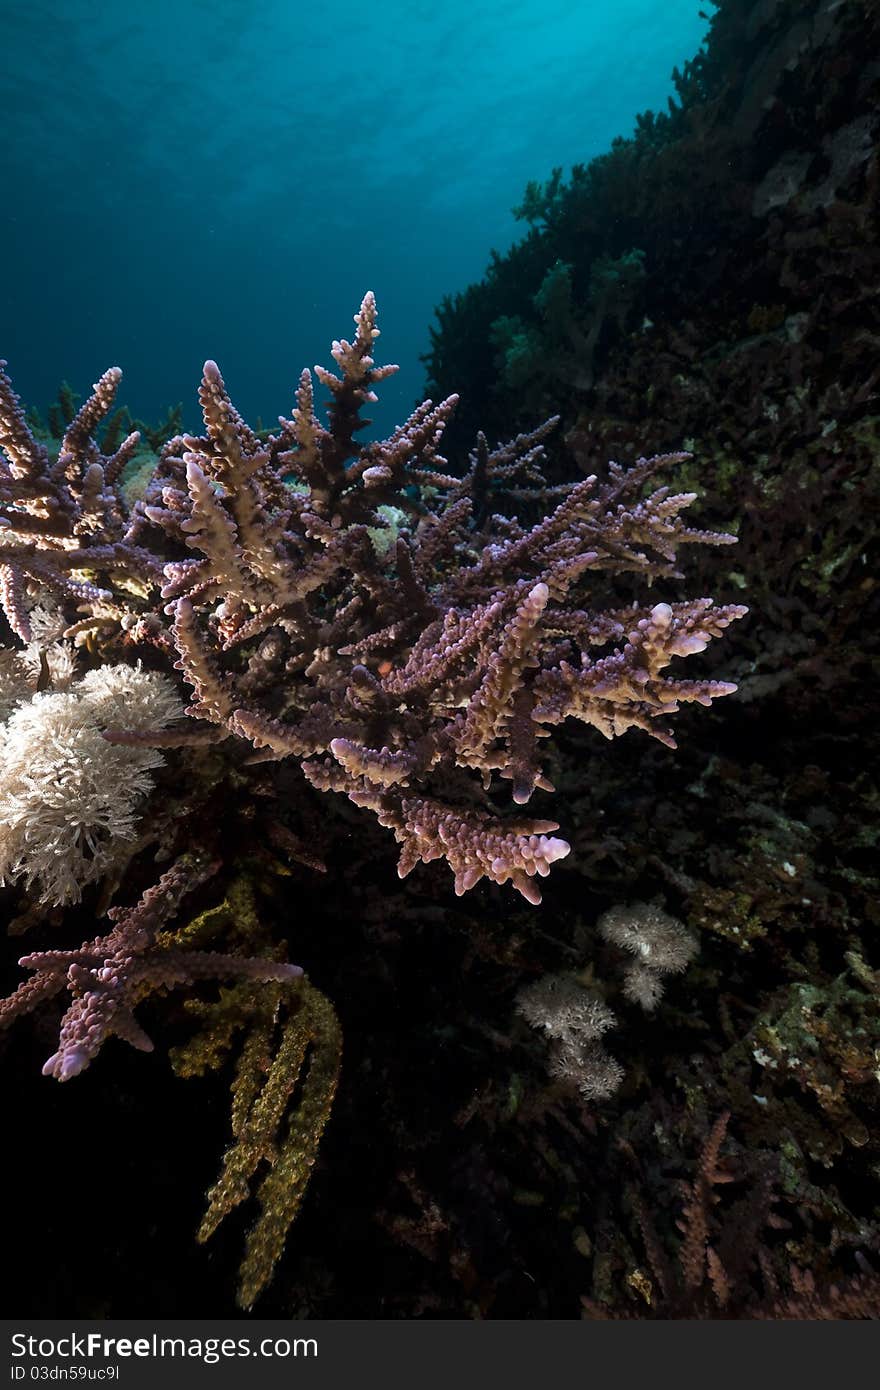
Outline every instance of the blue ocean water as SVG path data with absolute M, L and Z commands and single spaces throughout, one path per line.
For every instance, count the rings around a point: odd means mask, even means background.
M 379 7 L 342 0 L 331 6 L 269 0 L 6 0 L 0 8 L 0 76 L 3 128 L 0 154 L 0 350 L 25 401 L 45 407 L 63 376 L 81 393 L 111 363 L 125 369 L 122 397 L 137 415 L 154 418 L 182 397 L 188 426 L 196 425 L 195 394 L 203 358 L 216 357 L 240 410 L 269 424 L 289 409 L 300 367 L 329 360 L 329 341 L 350 331 L 352 313 L 368 287 L 378 295 L 383 333 L 379 358 L 402 363 L 375 413 L 378 428 L 391 429 L 421 394 L 429 322 L 438 299 L 482 276 L 491 247 L 503 250 L 524 230 L 510 215 L 528 181 L 603 151 L 615 135 L 630 133 L 636 112 L 666 107 L 672 67 L 695 54 L 706 28 L 698 0 L 445 0 L 391 0 Z

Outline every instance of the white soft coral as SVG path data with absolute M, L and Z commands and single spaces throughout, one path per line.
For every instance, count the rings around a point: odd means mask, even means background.
M 114 745 L 103 739 L 102 730 L 112 725 L 142 731 L 164 727 L 183 714 L 182 705 L 167 677 L 119 664 L 90 672 L 68 692 L 38 694 L 15 708 L 0 733 L 0 881 L 23 879 L 29 889 L 36 887 L 41 903 L 59 905 L 80 901 L 83 886 L 101 879 L 118 857 L 122 846 L 135 837 L 139 812 L 154 783 L 149 773 L 165 761 L 156 749 Z

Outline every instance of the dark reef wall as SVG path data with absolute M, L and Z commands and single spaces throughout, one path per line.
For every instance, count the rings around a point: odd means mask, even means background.
M 675 760 L 631 748 L 611 760 L 573 740 L 567 785 L 583 819 L 574 854 L 592 889 L 626 900 L 661 889 L 703 940 L 703 955 L 676 994 L 688 1017 L 661 1012 L 662 1072 L 643 1058 L 640 1084 L 598 1123 L 607 1130 L 600 1160 L 587 1162 L 595 1198 L 587 1230 L 595 1315 L 663 1309 L 680 1316 L 686 1287 L 693 1308 L 751 1317 L 773 1305 L 772 1281 L 718 1294 L 711 1272 L 662 1274 L 643 1212 L 676 1207 L 668 1183 L 716 1116 L 731 1111 L 727 1137 L 753 1172 L 752 1214 L 761 1208 L 760 1183 L 775 1183 L 788 1236 L 768 1236 L 773 1260 L 790 1259 L 794 1284 L 870 1265 L 876 1243 L 878 982 L 877 965 L 877 546 L 880 481 L 880 163 L 880 15 L 875 4 L 730 0 L 714 16 L 707 50 L 679 75 L 679 103 L 588 166 L 528 187 L 520 211 L 531 230 L 507 256 L 495 259 L 482 282 L 440 306 L 428 364 L 432 390 L 467 381 L 459 428 L 479 419 L 492 431 L 552 407 L 562 414 L 559 477 L 601 470 L 604 460 L 683 446 L 694 453 L 673 482 L 700 492 L 710 522 L 735 527 L 741 544 L 700 581 L 719 599 L 742 595 L 752 612 L 727 645 L 741 692 L 720 715 L 689 731 Z

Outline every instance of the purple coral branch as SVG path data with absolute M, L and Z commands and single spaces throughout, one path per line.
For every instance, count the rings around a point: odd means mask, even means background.
M 37 952 L 22 957 L 19 964 L 35 973 L 10 998 L 0 1002 L 0 1028 L 66 988 L 73 998 L 61 1022 L 58 1048 L 46 1061 L 42 1072 L 63 1082 L 84 1071 L 110 1036 L 117 1036 L 140 1050 L 151 1051 L 153 1045 L 134 1016 L 134 1007 L 151 993 L 204 979 L 240 978 L 264 981 L 286 981 L 303 975 L 300 967 L 289 963 L 210 952 L 180 950 L 157 942 L 158 931 L 175 912 L 183 895 L 208 877 L 218 867 L 183 855 L 131 909 L 111 909 L 112 931 L 75 949 Z
M 569 717 L 588 723 L 609 739 L 636 728 L 674 748 L 668 720 L 686 701 L 706 705 L 735 689 L 730 682 L 677 678 L 669 663 L 699 652 L 747 609 L 702 599 L 607 611 L 590 602 L 589 584 L 598 571 L 652 583 L 677 577 L 678 549 L 691 544 L 728 545 L 735 537 L 689 527 L 682 518 L 696 496 L 651 481 L 689 456 L 681 453 L 653 456 L 564 487 L 548 487 L 542 471 L 545 441 L 556 421 L 492 450 L 481 435 L 463 478 L 452 475 L 439 447 L 457 398 L 423 403 L 386 440 L 357 444 L 376 386 L 397 368 L 376 366 L 377 310 L 369 292 L 355 315 L 355 337 L 333 342 L 334 371 L 315 369 L 330 397 L 325 427 L 316 418 L 311 374 L 301 376 L 294 411 L 275 435 L 254 432 L 235 408 L 216 362 L 206 361 L 199 392 L 205 434 L 177 437 L 165 446 L 143 502 L 128 516 L 116 487 L 121 452 L 105 458 L 92 437 L 113 402 L 120 374 L 110 368 L 70 425 L 54 466 L 31 434 L 8 379 L 0 371 L 0 442 L 9 462 L 0 471 L 0 522 L 13 543 L 0 551 L 0 599 L 17 634 L 28 640 L 30 591 L 39 584 L 100 615 L 111 594 L 79 573 L 128 571 L 161 588 L 165 615 L 118 597 L 121 631 L 168 654 L 192 692 L 188 714 L 201 722 L 191 736 L 116 727 L 107 736 L 117 744 L 183 746 L 214 740 L 251 744 L 250 762 L 296 759 L 313 785 L 347 795 L 394 831 L 401 846 L 400 871 L 442 856 L 462 893 L 486 876 L 539 901 L 535 880 L 569 849 L 540 822 L 491 816 L 481 808 L 495 778 L 508 782 L 517 807 L 552 787 L 542 768 L 541 742 Z M 530 526 L 516 514 L 521 502 L 546 507 L 542 518 Z M 78 997 L 100 992 L 76 978 Z

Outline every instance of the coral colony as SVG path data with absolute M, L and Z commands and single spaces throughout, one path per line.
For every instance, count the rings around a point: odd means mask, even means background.
M 0 366 L 0 598 L 9 632 L 0 660 L 2 738 L 0 876 L 27 895 L 18 931 L 84 898 L 113 925 L 74 949 L 41 950 L 21 957 L 28 976 L 0 1006 L 3 1026 L 66 990 L 70 1000 L 46 1073 L 64 1082 L 84 1070 L 111 1036 L 149 1050 L 136 1008 L 147 996 L 209 979 L 227 980 L 218 1002 L 191 999 L 202 1030 L 173 1060 L 184 1075 L 215 1065 L 247 1026 L 233 1085 L 233 1139 L 200 1234 L 205 1239 L 261 1173 L 261 1215 L 250 1235 L 239 1298 L 249 1307 L 269 1278 L 306 1186 L 340 1073 L 340 1033 L 333 1009 L 260 919 L 252 887 L 235 864 L 224 863 L 216 798 L 245 803 L 281 853 L 317 868 L 296 832 L 297 778 L 371 812 L 397 840 L 401 878 L 421 863 L 445 859 L 459 896 L 487 879 L 540 904 L 539 882 L 570 850 L 555 821 L 524 812 L 534 794 L 554 792 L 542 767 L 541 744 L 569 717 L 592 725 L 609 739 L 635 728 L 675 748 L 668 721 L 685 701 L 708 705 L 734 685 L 667 673 L 673 659 L 698 653 L 747 609 L 706 599 L 621 603 L 617 579 L 676 580 L 679 546 L 730 544 L 733 536 L 687 528 L 681 515 L 695 498 L 652 481 L 686 455 L 655 456 L 570 484 L 548 487 L 541 467 L 552 421 L 493 450 L 481 435 L 465 469 L 455 475 L 438 449 L 457 398 L 425 402 L 385 441 L 357 444 L 375 387 L 397 369 L 373 364 L 377 305 L 369 292 L 357 312 L 355 340 L 333 343 L 336 372 L 315 368 L 329 399 L 326 424 L 314 412 L 312 374 L 301 374 L 294 411 L 273 434 L 251 430 L 233 407 L 216 364 L 206 363 L 199 393 L 205 434 L 175 436 L 146 464 L 138 433 L 97 443 L 96 432 L 111 411 L 121 372 L 107 370 L 67 428 L 56 457 L 36 438 Z M 614 1017 L 573 980 L 548 978 L 521 995 L 521 1012 L 554 1040 L 556 1072 L 576 1075 L 585 1096 L 608 1095 L 621 1071 L 597 1041 Z M 604 933 L 631 954 L 628 995 L 652 1009 L 665 973 L 683 969 L 695 949 L 683 927 L 644 906 L 630 920 L 605 918 Z M 213 905 L 173 928 L 187 894 Z

